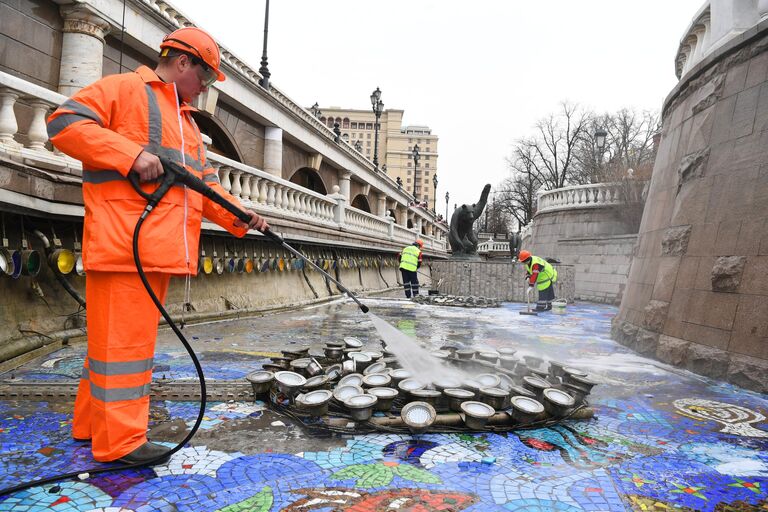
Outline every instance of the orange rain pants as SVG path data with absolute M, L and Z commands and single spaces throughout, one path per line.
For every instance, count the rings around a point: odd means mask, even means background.
M 160 314 L 141 282 L 138 273 L 89 271 L 86 281 L 86 292 L 88 336 L 87 356 L 75 404 L 72 436 L 78 439 L 92 439 L 92 452 L 95 460 L 103 462 L 115 460 L 131 452 L 147 441 L 146 437 L 149 411 L 149 395 L 158 322 Z M 171 274 L 159 273 L 147 273 L 147 278 L 159 300 L 164 304 Z

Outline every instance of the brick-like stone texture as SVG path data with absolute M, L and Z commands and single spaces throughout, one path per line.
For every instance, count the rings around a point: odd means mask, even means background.
M 661 138 L 638 238 L 638 244 L 613 331 L 615 337 L 625 345 L 643 350 L 652 344 L 647 332 L 658 332 L 656 358 L 716 378 L 724 378 L 739 385 L 763 392 L 768 388 L 768 202 L 768 64 L 768 29 L 764 28 L 736 49 L 728 43 L 711 54 L 708 66 L 689 81 L 678 85 L 664 105 Z
M 479 296 L 498 299 L 504 301 L 525 301 L 525 290 L 527 286 L 525 279 L 526 274 L 523 266 L 510 260 L 494 261 L 480 261 L 442 260 L 431 263 L 434 281 L 440 283 L 438 289 L 441 294 L 463 296 Z M 555 286 L 556 297 L 565 299 L 571 303 L 574 299 L 574 270 L 571 266 L 555 265 L 558 272 L 558 280 Z

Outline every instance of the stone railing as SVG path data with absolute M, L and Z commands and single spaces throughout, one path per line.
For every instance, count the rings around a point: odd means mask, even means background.
M 715 50 L 732 39 L 758 24 L 762 20 L 768 19 L 768 0 L 708 0 L 697 12 L 680 42 L 675 62 L 675 69 L 676 75 L 679 79 Z
M 346 198 L 340 199 L 337 194 L 323 195 L 255 168 L 213 153 L 207 152 L 211 165 L 217 170 L 224 189 L 261 214 L 336 229 L 342 228 L 349 232 L 369 235 L 400 244 L 413 242 L 416 232 L 397 225 L 390 217 L 379 217 L 347 205 Z M 71 175 L 70 179 L 79 182 L 82 171 L 81 163 L 53 149 L 48 140 L 45 117 L 65 100 L 65 96 L 0 71 L 0 158 L 32 167 Z M 422 236 L 427 247 L 439 251 L 446 251 L 445 241 L 429 236 Z
M 477 252 L 481 254 L 494 253 L 502 252 L 509 255 L 510 250 L 509 241 L 495 241 L 491 239 L 478 245 Z
M 335 213 L 337 201 L 328 196 L 320 194 L 291 182 L 252 167 L 209 152 L 208 157 L 212 165 L 217 169 L 222 186 L 228 192 L 242 201 L 245 206 L 252 207 L 260 213 L 296 220 L 310 220 L 316 223 L 336 226 Z
M 567 209 L 597 208 L 622 204 L 627 202 L 640 200 L 645 181 L 626 182 L 604 183 L 570 186 L 549 191 L 539 192 L 537 203 L 538 207 L 537 214 L 552 211 Z
M 53 149 L 48 142 L 46 123 L 47 115 L 67 98 L 62 95 L 45 88 L 0 71 L 0 156 L 19 163 L 35 167 L 78 175 L 82 175 L 82 167 L 79 161 L 72 159 Z

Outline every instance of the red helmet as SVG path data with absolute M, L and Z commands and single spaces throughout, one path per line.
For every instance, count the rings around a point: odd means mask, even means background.
M 521 250 L 518 258 L 520 262 L 526 261 L 527 259 L 531 258 L 532 254 L 529 251 L 525 250 Z
M 421 239 L 417 239 L 415 243 L 421 248 L 423 248 L 424 243 Z
M 177 49 L 195 56 L 199 58 L 217 74 L 217 81 L 225 81 L 225 76 L 220 70 L 220 55 L 219 48 L 212 36 L 203 30 L 196 27 L 183 27 L 165 36 L 160 46 L 162 56 L 162 50 L 170 48 Z

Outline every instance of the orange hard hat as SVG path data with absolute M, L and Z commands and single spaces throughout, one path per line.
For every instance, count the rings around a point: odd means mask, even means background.
M 165 36 L 160 46 L 161 50 L 172 48 L 191 54 L 199 58 L 217 74 L 217 81 L 224 81 L 226 77 L 220 70 L 220 55 L 219 48 L 212 36 L 205 31 L 196 27 L 183 27 Z
M 424 243 L 421 239 L 417 239 L 419 240 L 416 240 L 416 244 L 418 244 L 420 248 L 423 248 Z
M 532 255 L 529 251 L 525 250 L 521 250 L 518 258 L 520 262 L 522 262 L 530 258 Z

